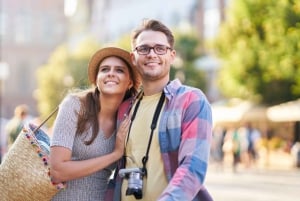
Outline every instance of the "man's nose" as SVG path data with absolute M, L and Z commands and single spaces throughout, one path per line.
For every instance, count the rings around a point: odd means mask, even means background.
M 156 56 L 158 54 L 155 53 L 154 48 L 152 48 L 148 51 L 150 52 L 146 55 L 151 56 Z

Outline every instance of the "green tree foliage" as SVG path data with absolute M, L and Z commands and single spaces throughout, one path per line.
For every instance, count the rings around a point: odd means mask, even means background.
M 38 108 L 41 118 L 44 119 L 56 108 L 68 92 L 70 90 L 76 88 L 85 88 L 89 87 L 87 75 L 87 70 L 88 62 L 90 58 L 99 47 L 95 41 L 91 39 L 87 39 L 74 48 L 74 52 L 73 50 L 72 53 L 66 45 L 62 45 L 55 50 L 45 65 L 40 67 L 37 72 L 37 77 L 38 87 L 36 95 L 37 100 L 38 104 Z M 54 122 L 52 117 L 47 123 L 50 125 Z
M 130 34 L 125 34 L 119 38 L 115 43 L 118 44 L 119 47 L 121 47 L 126 50 L 130 52 L 131 52 L 131 49 L 132 51 L 130 40 L 131 42 L 131 38 Z
M 228 97 L 234 97 L 245 98 L 253 100 L 269 105 L 275 104 L 295 99 L 300 97 L 300 1 L 298 0 L 237 0 L 232 2 L 228 11 L 226 20 L 221 27 L 220 31 L 215 41 L 215 47 L 219 56 L 224 61 L 218 79 L 221 91 Z
M 184 83 L 201 89 L 204 91 L 206 90 L 206 82 L 205 73 L 199 69 L 195 65 L 195 60 L 199 58 L 203 54 L 200 50 L 200 41 L 193 29 L 192 31 L 185 32 L 179 31 L 174 33 L 175 41 L 175 47 L 179 61 L 174 63 L 173 68 L 171 68 L 171 79 L 175 78 L 178 74 L 182 73 L 184 76 Z

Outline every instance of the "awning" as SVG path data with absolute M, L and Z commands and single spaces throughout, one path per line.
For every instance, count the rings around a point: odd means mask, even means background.
M 248 111 L 251 106 L 251 103 L 247 101 L 242 101 L 238 99 L 232 99 L 230 100 L 221 102 L 213 103 L 212 106 L 212 111 L 213 121 L 215 124 L 223 122 L 237 122 L 241 120 L 245 112 Z
M 272 121 L 280 122 L 293 121 L 300 121 L 300 99 L 297 100 L 284 103 L 274 106 L 268 108 L 267 113 L 267 117 Z
M 258 121 L 267 120 L 267 118 L 266 111 L 267 111 L 266 107 L 258 105 L 256 105 L 252 102 L 238 99 L 232 99 L 226 101 L 214 103 L 212 104 L 212 108 L 213 122 L 215 125 L 221 123 L 237 123 L 249 121 Z

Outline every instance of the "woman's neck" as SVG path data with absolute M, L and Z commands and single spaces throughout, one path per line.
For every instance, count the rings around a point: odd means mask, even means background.
M 100 102 L 101 108 L 99 114 L 101 116 L 103 116 L 109 118 L 115 118 L 116 114 L 121 103 L 123 98 L 121 97 L 116 96 L 114 97 L 112 96 L 108 97 L 104 96 L 106 97 L 100 95 Z

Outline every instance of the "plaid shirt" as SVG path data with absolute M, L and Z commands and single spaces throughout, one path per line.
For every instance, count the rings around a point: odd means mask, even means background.
M 174 80 L 167 85 L 164 89 L 167 101 L 160 119 L 159 127 L 159 143 L 165 171 L 169 184 L 158 199 L 160 201 L 211 201 L 212 199 L 203 185 L 207 170 L 212 132 L 212 114 L 210 105 L 202 91 L 196 88 L 182 85 L 179 80 Z M 108 200 L 120 201 L 121 180 L 118 176 L 109 186 L 107 201 Z M 131 102 L 127 101 L 120 107 L 118 119 L 121 120 L 125 111 L 129 106 Z M 115 188 L 114 194 L 111 188 Z M 123 165 L 121 161 L 118 165 Z M 115 198 L 112 199 L 113 193 Z

